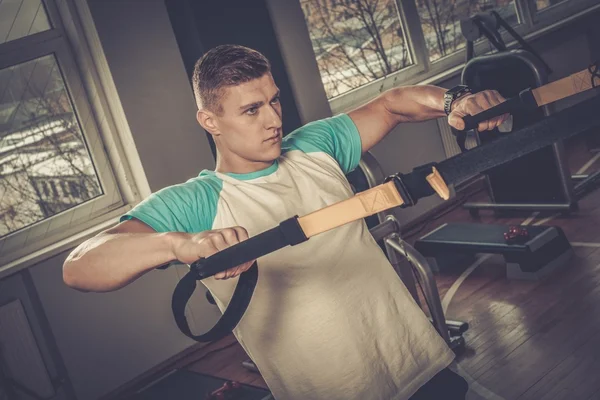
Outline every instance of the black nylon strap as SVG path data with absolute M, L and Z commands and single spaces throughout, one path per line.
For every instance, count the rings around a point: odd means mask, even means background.
M 583 132 L 595 126 L 600 126 L 600 96 L 595 96 L 543 119 L 529 126 L 503 136 L 493 141 L 464 152 L 440 162 L 425 165 L 431 173 L 431 167 L 435 166 L 447 185 L 452 185 L 476 174 L 506 163 L 561 140 L 565 139 Z M 404 191 L 408 192 L 406 196 L 400 193 L 404 199 L 409 201 L 408 205 L 413 205 L 421 198 L 426 197 L 432 194 L 431 188 L 425 177 L 421 166 L 414 169 L 411 173 L 393 175 L 398 180 L 402 181 L 396 185 L 402 187 Z
M 600 79 L 600 62 L 596 60 L 596 62 L 592 64 L 587 68 L 590 73 L 591 84 L 592 88 L 596 88 L 598 86 L 595 82 L 596 78 Z
M 185 308 L 196 288 L 197 277 L 195 271 L 191 270 L 179 281 L 174 291 L 172 298 L 172 311 L 174 315 L 175 321 L 180 330 L 187 336 L 199 342 L 208 342 L 215 341 L 229 334 L 238 324 L 245 312 L 249 304 L 257 282 L 258 274 L 257 262 L 255 262 L 250 269 L 241 274 L 229 304 L 224 313 L 213 327 L 208 331 L 199 335 L 195 335 L 192 333 L 185 315 Z

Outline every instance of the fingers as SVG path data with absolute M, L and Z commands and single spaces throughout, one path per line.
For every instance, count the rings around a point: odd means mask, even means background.
M 491 108 L 498 105 L 505 101 L 504 97 L 496 90 L 488 91 L 488 96 Z M 509 116 L 509 114 L 504 114 L 494 118 L 490 122 L 490 130 L 499 127 Z
M 247 231 L 243 227 L 235 226 L 237 227 L 227 228 L 214 233 L 214 235 L 211 235 L 211 240 L 219 252 L 229 247 L 246 240 L 249 238 Z M 238 276 L 249 269 L 252 265 L 254 261 L 253 260 L 248 262 L 221 272 L 215 274 L 215 279 L 229 279 Z
M 208 238 L 216 250 L 218 252 L 224 250 L 229 246 L 225 237 L 222 232 L 216 232 L 211 234 Z M 229 270 L 225 270 L 218 273 L 214 275 L 216 279 L 226 279 Z
M 238 276 L 242 273 L 249 269 L 252 265 L 253 261 L 245 263 L 226 271 L 227 272 L 226 279 Z M 236 238 L 236 243 L 242 242 L 248 239 L 248 234 L 246 230 L 242 227 L 236 226 L 226 232 L 231 232 L 235 234 Z
M 237 236 L 240 242 L 248 239 L 249 237 L 248 233 L 245 228 L 238 226 L 232 228 L 237 234 Z
M 489 107 L 489 102 L 484 92 L 481 92 L 467 99 L 466 104 L 466 111 L 468 115 L 475 115 L 480 113 Z M 486 130 L 488 127 L 488 121 L 479 122 L 478 129 L 480 131 Z
M 463 119 L 462 119 L 466 114 L 463 112 L 458 110 L 454 110 L 448 117 L 448 122 L 450 126 L 456 129 L 461 131 L 465 129 L 465 124 Z
M 483 94 L 485 98 L 485 101 L 482 101 L 482 111 L 491 108 L 497 104 L 495 97 L 490 91 L 484 91 Z M 480 124 L 479 129 L 481 131 L 494 129 L 497 126 L 496 123 L 497 118 L 492 118 L 492 119 L 485 121 Z

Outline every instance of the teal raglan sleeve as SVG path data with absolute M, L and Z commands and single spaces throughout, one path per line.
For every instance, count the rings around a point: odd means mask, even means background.
M 292 132 L 284 138 L 283 150 L 300 150 L 306 153 L 317 152 L 323 152 L 334 158 L 340 166 L 343 172 L 346 174 L 352 171 L 357 167 L 362 155 L 362 145 L 360 136 L 356 126 L 350 117 L 346 114 L 340 114 L 333 117 L 323 119 L 311 122 Z
M 171 186 L 154 193 L 135 206 L 132 210 L 121 217 L 121 222 L 134 218 L 143 222 L 158 232 L 179 232 L 196 233 L 211 229 L 214 221 L 220 188 L 218 183 L 195 179 L 182 184 Z

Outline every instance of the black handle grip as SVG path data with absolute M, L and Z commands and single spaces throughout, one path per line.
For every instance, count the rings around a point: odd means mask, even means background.
M 520 112 L 534 109 L 538 106 L 531 89 L 526 89 L 519 93 L 519 95 L 508 99 L 503 102 L 476 115 L 463 117 L 463 121 L 465 122 L 465 127 L 464 131 L 468 131 L 476 129 L 480 123 L 505 114 L 513 114 L 516 112 Z
M 279 228 L 274 228 L 264 232 L 216 253 L 206 258 L 202 258 L 194 262 L 190 266 L 191 269 L 196 271 L 197 279 L 204 279 L 226 270 L 256 259 L 267 254 L 272 251 L 269 246 L 265 246 L 266 242 L 268 243 L 269 237 Z
M 519 97 L 514 97 L 503 102 L 495 106 L 475 115 L 468 115 L 463 117 L 463 121 L 465 122 L 465 131 L 477 129 L 479 123 L 486 121 L 504 114 L 510 113 L 514 112 L 515 108 L 519 106 L 521 102 Z
M 190 265 L 190 269 L 195 270 L 197 279 L 203 279 L 239 265 L 259 258 L 289 245 L 295 245 L 304 241 L 308 240 L 299 224 L 297 215 L 284 221 L 277 227 L 268 230 L 216 253 L 209 257 L 200 259 Z

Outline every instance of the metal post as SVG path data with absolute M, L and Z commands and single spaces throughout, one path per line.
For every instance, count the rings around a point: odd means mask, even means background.
M 390 263 L 405 285 L 419 306 L 422 307 L 418 294 L 415 280 L 412 274 L 411 266 L 398 257 L 398 253 L 388 244 L 386 238 L 394 235 L 397 237 L 400 231 L 400 226 L 398 221 L 393 215 L 388 215 L 384 217 L 380 216 L 380 221 L 383 220 L 380 224 L 372 228 L 370 232 L 376 241 L 382 240 L 385 247 L 388 259 Z
M 391 236 L 386 239 L 386 243 L 398 253 L 407 258 L 414 267 L 423 285 L 424 294 L 427 300 L 434 326 L 443 339 L 449 344 L 451 343 L 449 332 L 447 327 L 441 302 L 433 274 L 424 256 L 413 248 L 411 245 L 403 241 L 397 236 Z

